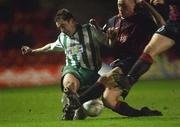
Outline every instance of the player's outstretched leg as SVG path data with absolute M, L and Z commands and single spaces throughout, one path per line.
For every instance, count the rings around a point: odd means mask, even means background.
M 142 112 L 142 116 L 162 116 L 163 115 L 160 111 L 156 110 L 152 110 L 147 107 L 143 107 L 143 109 L 142 107 L 140 111 Z
M 111 109 L 115 112 L 121 115 L 127 116 L 129 117 L 133 117 L 148 116 L 162 116 L 162 113 L 160 111 L 156 110 L 152 110 L 147 107 L 144 107 L 139 110 L 139 109 L 134 108 L 127 103 L 126 102 L 118 101 L 116 105 L 112 108 L 113 107 L 108 107 Z
M 120 75 L 119 79 L 117 79 L 117 82 L 119 86 L 123 91 L 122 97 L 125 98 L 128 94 L 128 93 L 131 88 L 144 73 L 148 70 L 149 70 L 149 69 L 153 62 L 153 58 L 148 54 L 147 53 L 143 53 L 133 66 L 127 75 L 128 76 L 122 75 L 124 74 Z M 116 66 L 120 66 L 117 64 L 119 64 L 117 61 L 116 63 L 112 63 L 115 64 Z
M 78 95 L 77 94 L 72 92 L 69 88 L 65 88 L 64 91 L 64 92 L 66 95 L 68 99 L 68 102 L 65 106 L 63 110 L 63 114 L 64 112 L 63 117 L 62 119 L 65 120 L 73 120 L 75 114 L 75 110 L 78 109 L 81 105 L 80 101 L 79 103 Z
M 63 113 L 62 120 L 73 120 L 74 114 L 75 114 L 75 110 L 72 110 L 67 103 L 63 109 Z
M 73 120 L 84 120 L 87 116 L 87 115 L 84 111 L 83 107 L 82 106 L 76 110 L 75 113 Z
M 78 95 L 70 90 L 69 88 L 65 88 L 64 91 L 67 96 L 67 97 L 69 101 L 69 108 L 74 109 L 78 109 L 81 105 L 81 103 L 79 101 Z
M 64 106 L 63 113 L 64 113 L 62 119 L 65 120 L 73 120 L 75 114 L 75 110 L 79 108 L 81 105 L 78 99 L 78 98 L 77 94 L 72 92 L 69 88 L 65 88 L 64 91 L 65 95 L 66 93 L 67 101 L 68 101 L 66 105 Z

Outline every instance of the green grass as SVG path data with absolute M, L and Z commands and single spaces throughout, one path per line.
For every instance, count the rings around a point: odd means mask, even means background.
M 111 110 L 105 109 L 102 114 L 98 117 L 94 118 L 89 118 L 85 120 L 81 121 L 62 121 L 58 119 L 58 116 L 61 116 L 61 112 L 62 108 L 60 102 L 60 95 L 61 95 L 59 86 L 47 86 L 43 87 L 23 88 L 1 89 L 0 92 L 0 127 L 83 127 L 130 127 L 180 127 L 180 80 L 158 80 L 154 81 L 141 81 L 135 85 L 127 98 L 127 102 L 134 107 L 139 108 L 143 106 L 148 106 L 153 109 L 158 109 L 162 111 L 164 115 L 160 117 L 140 117 L 132 118 L 124 117 L 112 112 Z

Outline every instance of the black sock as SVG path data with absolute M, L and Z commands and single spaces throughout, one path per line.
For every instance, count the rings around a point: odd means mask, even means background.
M 95 99 L 101 97 L 105 89 L 105 86 L 103 84 L 96 82 L 96 83 L 84 92 L 81 94 L 80 93 L 79 100 L 82 105 L 83 103 L 92 99 Z
M 148 54 L 143 53 L 133 66 L 127 75 L 128 79 L 130 84 L 133 85 L 139 78 L 142 75 L 147 71 L 148 71 L 153 62 L 153 61 L 152 57 Z
M 112 109 L 113 111 L 121 115 L 128 116 L 132 116 L 130 117 L 135 116 L 142 116 L 142 114 L 141 110 L 138 110 L 130 106 L 125 102 L 118 102 L 115 107 L 116 108 Z

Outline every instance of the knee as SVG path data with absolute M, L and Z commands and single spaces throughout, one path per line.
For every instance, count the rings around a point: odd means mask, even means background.
M 111 109 L 115 107 L 117 103 L 117 100 L 113 98 L 109 97 L 105 96 L 107 97 L 103 97 L 102 100 L 105 107 L 111 108 Z
M 72 92 L 75 92 L 75 94 L 78 89 L 80 84 L 79 85 L 79 80 L 75 78 L 76 77 L 69 75 L 71 76 L 67 75 L 63 78 L 63 84 L 62 84 L 64 88 L 68 88 L 72 90 Z
M 63 84 L 64 89 L 65 88 L 70 88 L 71 90 L 74 86 L 75 85 L 74 82 L 70 81 L 65 81 Z
M 148 44 L 145 48 L 143 52 L 147 54 L 148 54 L 153 58 L 156 56 L 159 51 L 159 49 L 156 45 L 156 48 L 154 45 L 150 44 Z
M 151 54 L 153 51 L 153 46 L 149 44 L 149 45 L 146 46 L 144 50 L 144 53 L 146 53 L 150 55 L 151 55 Z
M 71 90 L 72 92 L 76 93 L 77 91 L 77 87 L 74 82 L 69 81 L 68 82 L 61 84 L 63 85 L 63 89 L 64 93 L 67 89 L 67 88 Z

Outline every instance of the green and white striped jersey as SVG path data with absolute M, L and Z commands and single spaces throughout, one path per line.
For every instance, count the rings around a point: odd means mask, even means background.
M 100 45 L 107 42 L 107 39 L 105 35 L 101 31 L 97 30 L 92 26 L 88 25 L 82 25 L 84 26 L 77 25 L 77 27 L 76 31 L 73 36 L 69 37 L 69 36 L 62 32 L 60 34 L 55 42 L 51 44 L 51 50 L 60 51 L 64 51 L 66 56 L 66 65 L 76 66 L 79 67 L 83 67 L 91 70 L 95 70 L 98 71 L 101 67 L 102 61 L 101 63 L 100 50 Z

